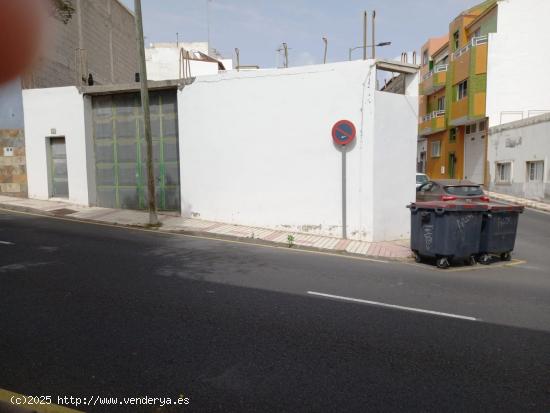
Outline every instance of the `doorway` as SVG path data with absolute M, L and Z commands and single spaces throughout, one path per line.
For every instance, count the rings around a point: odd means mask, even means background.
M 451 179 L 455 179 L 456 169 L 457 160 L 456 156 L 457 155 L 453 152 L 449 154 L 449 164 L 448 171 L 450 180 Z
M 50 175 L 50 196 L 57 198 L 68 198 L 69 193 L 68 188 L 67 159 L 66 152 L 65 137 L 51 137 L 49 140 L 49 157 L 50 163 L 49 167 Z

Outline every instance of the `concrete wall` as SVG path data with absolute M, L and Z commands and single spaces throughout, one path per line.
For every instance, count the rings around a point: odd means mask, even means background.
M 49 181 L 48 152 L 48 137 L 65 137 L 67 156 L 68 184 L 69 188 L 69 201 L 77 204 L 88 205 L 93 201 L 89 194 L 88 188 L 94 188 L 94 177 L 90 169 L 93 165 L 93 148 L 86 132 L 86 124 L 90 134 L 90 121 L 87 117 L 91 110 L 89 98 L 84 99 L 75 86 L 58 88 L 23 90 L 23 104 L 25 116 L 25 127 L 28 173 L 28 194 L 30 198 L 43 199 L 49 199 L 51 191 Z
M 488 159 L 490 175 L 490 189 L 494 191 L 522 197 L 537 199 L 545 198 L 550 200 L 550 114 L 547 114 L 494 127 L 489 130 L 489 136 Z M 544 161 L 544 179 L 539 188 L 535 188 L 532 184 L 526 183 L 527 173 L 527 164 L 531 161 Z M 512 179 L 510 183 L 500 184 L 496 182 L 496 162 L 511 162 Z
M 548 75 L 548 68 L 550 64 L 550 54 L 546 52 L 550 43 L 550 26 L 547 21 L 550 14 L 550 2 L 538 0 L 499 0 L 498 7 L 497 33 L 489 34 L 487 86 L 487 115 L 489 119 L 489 125 L 493 126 L 541 114 L 545 111 L 550 112 L 550 85 L 545 80 Z
M 138 58 L 135 40 L 134 15 L 117 0 L 74 0 L 75 13 L 67 24 L 50 17 L 51 33 L 42 57 L 32 72 L 24 77 L 24 88 L 43 88 L 85 84 L 80 77 L 84 76 L 87 80 L 88 73 L 92 74 L 97 84 L 127 83 L 133 82 L 138 68 Z M 76 50 L 83 49 L 82 53 Z M 81 72 L 82 76 L 77 75 Z
M 357 138 L 354 147 L 347 155 L 348 233 L 351 238 L 370 240 L 407 238 L 409 230 L 409 212 L 405 207 L 415 196 L 415 170 L 418 97 L 376 92 L 376 71 L 371 61 L 355 61 L 342 63 L 294 68 L 227 73 L 199 78 L 180 92 L 178 97 L 182 204 L 182 214 L 220 221 L 340 236 L 342 229 L 341 198 L 341 154 L 332 142 L 331 127 L 339 119 L 348 119 L 357 126 Z

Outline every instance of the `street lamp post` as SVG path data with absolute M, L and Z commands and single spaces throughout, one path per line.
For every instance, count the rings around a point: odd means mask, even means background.
M 352 51 L 359 49 L 364 49 L 368 47 L 373 47 L 371 48 L 388 46 L 392 44 L 391 42 L 382 42 L 377 44 L 364 46 L 359 46 L 351 48 L 349 48 L 349 59 L 351 62 L 352 58 Z

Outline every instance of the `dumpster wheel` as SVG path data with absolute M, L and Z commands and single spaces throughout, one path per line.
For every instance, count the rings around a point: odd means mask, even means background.
M 472 256 L 465 260 L 465 261 L 467 265 L 471 266 L 475 266 L 477 264 L 477 260 L 476 260 L 475 256 Z
M 440 257 L 442 258 L 438 258 L 436 262 L 437 267 L 441 269 L 445 269 L 449 268 L 450 264 L 448 258 L 444 257 Z
M 422 262 L 422 258 L 417 251 L 413 251 L 414 258 L 416 263 L 420 263 Z
M 505 252 L 500 255 L 501 260 L 504 261 L 510 261 L 511 259 L 511 253 L 509 252 Z
M 491 256 L 488 254 L 483 254 L 479 256 L 478 262 L 483 265 L 489 265 L 491 262 Z

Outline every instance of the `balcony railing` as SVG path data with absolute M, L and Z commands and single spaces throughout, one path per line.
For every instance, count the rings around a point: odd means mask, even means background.
M 469 51 L 470 49 L 479 45 L 488 43 L 488 36 L 482 36 L 478 37 L 474 37 L 464 47 L 456 51 L 452 54 L 452 58 L 453 60 L 459 57 Z
M 434 74 L 442 72 L 446 72 L 448 69 L 448 64 L 441 64 L 436 66 L 434 66 L 436 67 L 423 76 L 422 81 L 426 80 L 433 76 Z
M 422 122 L 427 122 L 431 120 L 445 115 L 445 110 L 438 110 L 427 114 L 422 117 Z

